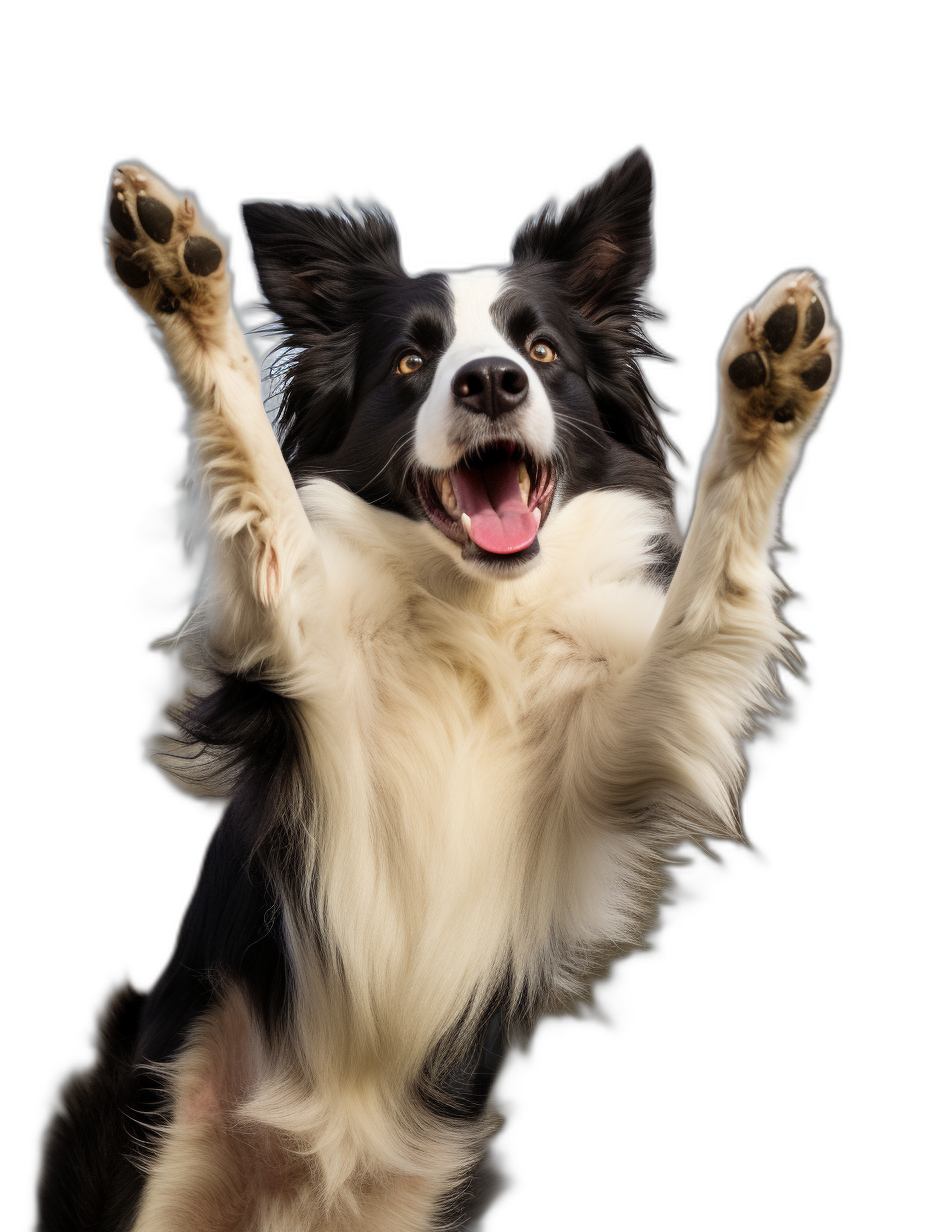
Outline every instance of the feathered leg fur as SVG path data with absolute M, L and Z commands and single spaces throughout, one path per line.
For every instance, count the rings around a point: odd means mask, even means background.
M 282 671 L 298 652 L 300 641 L 299 614 L 293 610 L 294 574 L 304 574 L 314 560 L 312 532 L 263 406 L 258 372 L 231 307 L 231 283 L 221 245 L 204 230 L 191 198 L 180 199 L 149 171 L 133 166 L 118 167 L 112 185 L 110 252 L 115 271 L 132 297 L 159 327 L 170 361 L 189 399 L 196 474 L 205 500 L 211 548 L 210 592 L 206 608 L 211 620 L 210 639 L 215 649 L 227 655 L 229 670 L 249 670 L 262 663 Z

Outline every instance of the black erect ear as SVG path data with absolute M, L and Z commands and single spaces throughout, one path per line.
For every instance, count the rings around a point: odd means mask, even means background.
M 581 314 L 595 321 L 601 320 L 637 296 L 650 271 L 652 262 L 651 219 L 652 174 L 649 159 L 639 148 L 610 170 L 599 183 L 585 190 L 565 208 L 560 218 L 551 204 L 526 223 L 517 236 L 512 249 L 515 263 L 552 263 L 561 275 Z
M 268 303 L 291 335 L 319 331 L 328 334 L 345 326 L 357 288 L 402 276 L 397 233 L 391 217 L 376 207 L 359 208 L 355 213 L 344 209 L 323 210 L 283 204 L 255 202 L 242 207 L 261 287 Z

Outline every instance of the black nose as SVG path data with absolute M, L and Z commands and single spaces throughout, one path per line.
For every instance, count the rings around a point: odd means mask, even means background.
M 512 361 L 498 357 L 487 357 L 472 362 L 461 367 L 454 376 L 451 387 L 453 394 L 473 412 L 487 416 L 492 420 L 517 408 L 526 398 L 528 387 L 528 377 L 524 369 Z

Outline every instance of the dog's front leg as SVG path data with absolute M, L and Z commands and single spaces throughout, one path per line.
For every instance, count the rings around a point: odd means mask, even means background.
M 717 431 L 700 479 L 693 519 L 661 618 L 641 660 L 619 681 L 619 745 L 599 750 L 600 768 L 611 804 L 627 814 L 678 821 L 701 833 L 722 833 L 738 829 L 738 799 L 743 777 L 741 742 L 776 686 L 772 663 L 791 657 L 789 631 L 776 613 L 781 587 L 769 561 L 782 494 L 799 457 L 803 441 L 831 393 L 837 336 L 816 279 L 808 273 L 784 276 L 736 322 L 721 357 L 721 404 Z
M 263 406 L 258 371 L 231 308 L 230 281 L 222 248 L 206 231 L 189 196 L 182 200 L 147 170 L 134 166 L 118 167 L 112 182 L 109 245 L 114 270 L 131 295 L 158 326 L 174 369 L 190 401 L 195 465 L 206 506 L 211 546 L 209 590 L 205 606 L 212 641 L 231 669 L 245 671 L 259 665 L 285 671 L 296 659 L 301 635 L 300 615 L 313 556 L 313 534 Z

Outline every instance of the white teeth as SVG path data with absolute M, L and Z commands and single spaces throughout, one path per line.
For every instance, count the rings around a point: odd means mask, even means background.
M 540 507 L 535 506 L 537 507 L 531 512 L 536 522 L 536 525 L 540 525 L 541 517 L 542 516 Z
M 523 500 L 527 507 L 531 489 L 531 484 L 528 472 L 524 462 L 519 464 L 518 481 Z
M 442 477 L 441 490 L 441 500 L 445 509 L 452 517 L 457 518 L 460 514 L 460 508 L 458 504 L 450 477 L 446 475 Z
M 472 538 L 471 533 L 471 520 L 470 516 L 463 512 L 460 519 L 468 538 Z

